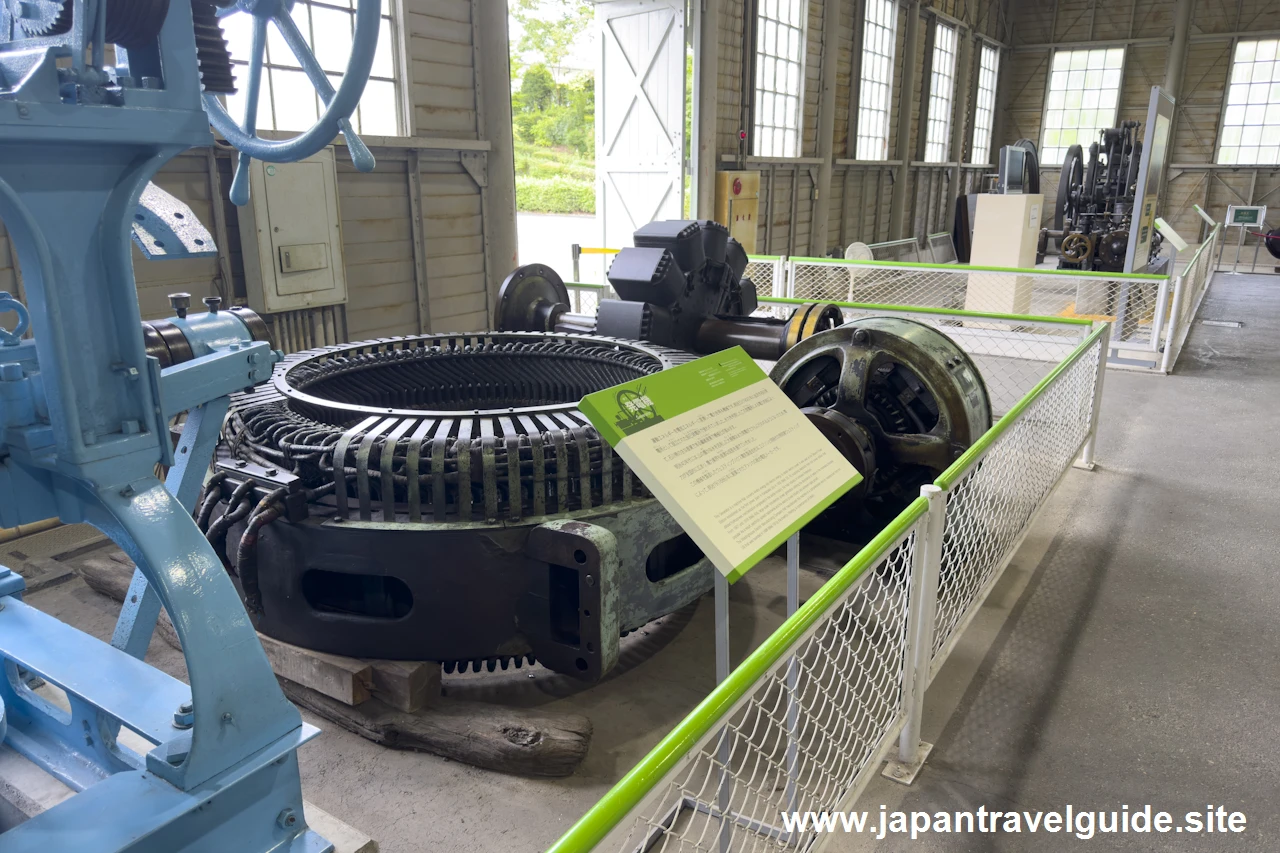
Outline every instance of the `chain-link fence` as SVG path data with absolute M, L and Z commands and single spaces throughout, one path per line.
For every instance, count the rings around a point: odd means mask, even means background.
M 936 266 L 804 258 L 790 258 L 787 265 L 788 296 L 811 301 L 841 301 L 955 309 L 1012 314 L 1059 316 L 1113 322 L 1118 330 L 1114 343 L 1150 347 L 1156 310 L 1168 288 L 1169 277 L 1153 275 L 1089 274 L 1048 270 L 1012 270 L 956 265 Z
M 1172 303 L 1170 307 L 1170 321 L 1163 354 L 1162 369 L 1167 373 L 1173 368 L 1202 301 L 1216 270 L 1216 252 L 1222 237 L 1222 225 L 1215 225 L 1207 240 L 1198 247 L 1181 271 L 1175 283 Z
M 1033 518 L 1091 436 L 1094 419 L 1095 393 L 1102 347 L 1093 347 L 1056 374 L 1050 384 L 1027 402 L 1018 415 L 981 454 L 972 455 L 937 481 L 945 490 L 945 524 L 941 553 L 933 648 L 933 673 L 939 668 L 966 625 L 1015 553 Z
M 829 582 L 840 587 L 849 575 L 858 575 L 792 645 L 789 653 L 772 662 L 717 726 L 702 736 L 699 743 L 634 815 L 620 849 L 667 851 L 761 851 L 780 847 L 805 849 L 815 833 L 783 826 L 781 813 L 819 809 L 842 799 L 865 782 L 883 756 L 883 747 L 902 715 L 902 667 L 906 649 L 907 599 L 917 530 L 914 521 L 874 558 L 846 568 L 846 577 Z
M 872 305 L 837 302 L 847 323 L 863 317 L 890 315 L 910 318 L 935 327 L 948 336 L 970 356 L 979 370 L 988 389 L 994 413 L 997 417 L 1005 413 L 1074 349 L 1092 330 L 1092 322 L 1085 320 L 1050 317 L 1014 316 L 942 309 L 914 308 L 890 305 Z M 787 318 L 803 300 L 791 299 L 770 299 L 762 303 L 755 315 Z
M 997 417 L 1005 413 L 1070 352 L 1091 331 L 1092 323 L 1087 320 L 1052 317 L 1017 316 L 943 309 L 935 310 L 888 305 L 872 305 L 837 302 L 847 323 L 862 317 L 885 315 L 904 316 L 927 323 L 945 333 L 970 355 L 981 373 L 988 388 L 994 413 Z M 598 294 L 606 285 L 572 283 L 568 285 L 574 312 L 593 314 L 598 306 Z M 764 296 L 754 316 L 789 317 L 804 300 Z M 766 261 L 761 264 L 767 274 L 771 262 Z
M 571 309 L 573 313 L 593 315 L 597 312 L 602 293 L 613 290 L 609 285 L 577 282 L 566 282 L 571 301 Z
M 912 779 L 920 761 L 919 727 L 927 685 L 1007 564 L 1040 510 L 1077 457 L 1090 467 L 1110 325 L 1101 324 L 921 496 L 797 611 L 551 849 L 553 853 L 589 852 L 810 850 L 822 834 L 813 819 L 851 806 L 870 777 L 899 742 L 891 778 Z

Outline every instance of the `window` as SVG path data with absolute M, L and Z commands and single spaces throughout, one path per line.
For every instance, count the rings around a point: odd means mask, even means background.
M 1271 39 L 1258 41 L 1242 41 L 1237 44 L 1222 126 L 1222 133 L 1217 162 L 1221 164 L 1280 164 L 1280 61 L 1280 40 Z
M 929 103 L 926 132 L 925 161 L 933 163 L 947 162 L 950 145 L 950 138 L 956 54 L 956 29 L 938 21 L 935 30 L 929 93 Z
M 856 158 L 862 160 L 882 160 L 888 157 L 889 130 L 898 8 L 896 0 L 867 0 L 866 4 L 862 51 L 861 78 L 858 107 Z
M 802 0 L 761 0 L 757 29 L 757 46 L 753 153 L 758 156 L 787 157 L 800 157 L 800 123 L 806 2 Z
M 981 46 L 975 106 L 973 141 L 970 162 L 976 164 L 986 164 L 990 162 L 990 152 L 998 71 L 1000 56 L 998 47 L 983 42 Z
M 256 127 L 261 130 L 305 131 L 315 123 L 321 112 L 322 102 L 273 23 L 269 27 Z M 290 15 L 336 90 L 350 55 L 354 25 L 354 3 L 347 0 L 296 0 Z M 376 53 L 370 77 L 352 122 L 357 132 L 383 136 L 402 135 L 393 45 L 396 41 L 396 28 L 385 0 Z M 252 38 L 252 16 L 240 12 L 220 19 L 230 50 L 239 93 L 226 97 L 227 110 L 239 122 L 244 116 L 247 67 Z
M 1059 51 L 1054 54 L 1040 150 L 1041 164 L 1062 164 L 1069 146 L 1080 143 L 1087 153 L 1088 146 L 1098 140 L 1100 130 L 1114 126 L 1124 57 L 1123 48 Z

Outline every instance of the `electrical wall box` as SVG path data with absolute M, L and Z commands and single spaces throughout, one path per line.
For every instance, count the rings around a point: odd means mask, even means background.
M 346 303 L 347 285 L 343 255 L 334 149 L 329 146 L 314 156 L 298 162 L 274 164 L 250 161 L 250 203 L 238 211 L 249 307 L 260 313 L 273 313 Z
M 730 235 L 740 243 L 748 254 L 756 254 L 759 219 L 759 200 L 761 177 L 760 171 L 718 171 L 716 177 L 715 219 L 729 228 Z

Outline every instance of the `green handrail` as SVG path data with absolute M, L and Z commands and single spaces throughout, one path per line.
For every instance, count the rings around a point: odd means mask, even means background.
M 1035 275 L 1078 276 L 1107 279 L 1130 279 L 1163 280 L 1170 277 L 1166 275 L 1139 273 L 1112 273 L 1076 270 L 1053 270 L 1034 268 L 1014 268 L 957 264 L 940 264 L 898 261 L 853 260 L 829 258 L 789 257 L 789 260 L 809 264 L 826 264 L 888 268 L 899 268 L 897 267 L 943 270 L 959 274 L 971 272 L 995 272 L 1025 275 Z
M 927 510 L 927 500 L 922 497 L 915 500 L 792 615 L 720 684 L 639 763 L 549 849 L 547 853 L 586 853 L 607 836 L 654 788 L 663 778 L 703 737 L 724 720 L 737 703 L 754 688 L 761 677 L 791 651 L 793 646 L 839 599 Z
M 835 305 L 841 308 L 878 311 L 893 311 L 986 319 L 1091 326 L 1094 321 L 1086 318 L 1075 318 L 1041 315 L 983 312 L 916 305 L 905 305 L 845 302 L 785 297 L 758 297 L 760 303 L 792 304 L 797 305 L 818 302 Z
M 1038 315 L 989 312 L 980 312 L 927 306 L 845 302 L 781 297 L 758 297 L 760 303 L 801 305 L 819 301 L 842 308 L 877 311 L 892 311 L 997 320 L 1091 326 L 1094 321 L 1087 319 Z M 566 282 L 565 287 L 570 288 L 598 290 L 605 289 L 608 285 L 591 283 Z
M 922 497 L 916 499 L 773 633 L 639 763 L 549 849 L 546 853 L 587 853 L 603 840 L 661 781 L 670 770 L 747 695 L 765 673 L 788 653 L 794 643 L 821 618 L 906 530 L 927 512 L 927 500 Z M 1017 404 L 934 481 L 937 486 L 946 490 L 996 442 L 1044 390 L 1088 352 L 1106 330 L 1101 324 L 1064 360 L 1030 390 Z
M 1097 329 L 1081 342 L 1072 353 L 1043 378 L 1002 417 L 961 455 L 953 464 L 937 477 L 934 484 L 945 490 L 950 488 L 1012 425 L 1042 392 L 1086 353 L 1106 330 L 1105 324 Z M 1105 353 L 1099 357 L 1105 358 Z

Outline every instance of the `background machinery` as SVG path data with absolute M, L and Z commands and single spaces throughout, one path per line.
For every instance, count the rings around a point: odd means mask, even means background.
M 213 241 L 185 207 L 148 182 L 170 158 L 193 146 L 212 145 L 211 124 L 242 153 L 232 197 L 245 200 L 248 156 L 280 163 L 311 156 L 343 130 L 357 166 L 372 169 L 372 159 L 347 124 L 370 74 L 380 17 L 378 0 L 357 0 L 353 49 L 346 75 L 335 93 L 289 17 L 287 4 L 270 0 L 210 3 L 85 0 L 0 1 L 0 212 L 23 270 L 26 306 L 6 294 L 0 300 L 19 320 L 0 340 L 0 525 L 12 526 L 56 515 L 66 522 L 89 522 L 111 537 L 139 567 L 110 646 L 22 603 L 22 577 L 0 569 L 0 648 L 4 743 L 80 793 L 4 834 L 0 846 L 7 851 L 328 851 L 332 846 L 306 827 L 295 750 L 317 733 L 284 698 L 222 564 L 191 515 L 231 394 L 269 378 L 277 358 L 256 315 L 207 301 L 206 312 L 191 314 L 187 299 L 176 299 L 177 317 L 145 326 L 140 322 L 130 245 L 131 237 L 154 260 L 210 252 Z M 254 124 L 268 24 L 276 26 L 328 106 L 315 128 L 289 141 L 269 142 L 255 137 Z M 236 85 L 216 14 L 251 14 L 254 36 L 247 77 L 248 120 L 239 128 L 215 97 Z M 161 606 L 167 610 L 183 646 L 190 687 L 142 662 Z M 172 417 L 188 415 L 176 448 L 168 432 Z M 164 484 L 153 473 L 158 462 L 170 468 Z
M 1055 240 L 1060 253 L 1059 269 L 1091 270 L 1107 272 L 1123 272 L 1134 220 L 1134 208 L 1144 144 L 1137 137 L 1139 121 L 1124 121 L 1120 127 L 1101 130 L 1099 141 L 1091 144 L 1087 152 L 1078 143 L 1069 147 L 1062 169 L 1050 222 L 1041 232 L 1039 253 L 1045 253 L 1050 239 Z M 1156 231 L 1151 238 L 1150 259 L 1156 259 L 1163 238 Z
M 524 265 L 510 274 L 500 290 L 493 324 L 498 331 L 550 331 L 587 333 L 642 340 L 706 355 L 739 344 L 754 358 L 774 361 L 799 341 L 843 322 L 838 306 L 813 302 L 799 307 L 788 319 L 752 316 L 758 306 L 755 284 L 744 275 L 748 262 L 747 253 L 722 224 L 709 220 L 667 220 L 651 222 L 634 233 L 635 246 L 621 249 L 608 272 L 608 281 L 619 298 L 601 300 L 596 315 L 571 314 L 568 290 L 553 269 L 541 264 Z

